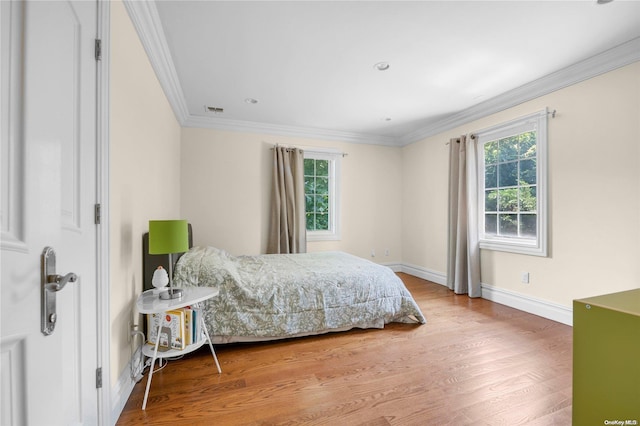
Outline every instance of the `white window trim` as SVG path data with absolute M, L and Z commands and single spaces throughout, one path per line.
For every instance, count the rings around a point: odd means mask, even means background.
M 340 195 L 341 163 L 343 153 L 333 149 L 313 148 L 304 149 L 304 158 L 328 160 L 330 165 L 329 172 L 330 177 L 329 192 L 329 230 L 325 231 L 307 231 L 307 242 L 324 241 L 337 241 L 341 239 L 340 226 Z
M 548 111 L 547 109 L 480 131 L 476 133 L 477 143 L 478 173 L 478 235 L 480 249 L 486 249 L 546 257 L 548 244 L 548 197 L 547 146 L 548 142 L 547 127 Z M 484 235 L 485 224 L 484 205 L 485 196 L 484 155 L 483 144 L 487 142 L 531 130 L 537 130 L 537 192 L 538 196 L 537 205 L 537 223 L 538 235 L 536 239 L 510 238 Z

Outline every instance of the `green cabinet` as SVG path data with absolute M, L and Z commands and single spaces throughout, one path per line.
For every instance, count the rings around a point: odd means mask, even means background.
M 640 425 L 640 289 L 616 293 L 573 301 L 573 426 L 606 425 Z

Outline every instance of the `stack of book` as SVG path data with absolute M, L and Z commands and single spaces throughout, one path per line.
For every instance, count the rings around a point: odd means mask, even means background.
M 201 311 L 193 307 L 188 306 L 183 308 L 167 311 L 163 313 L 147 314 L 147 328 L 148 336 L 147 343 L 151 345 L 155 345 L 158 338 L 158 327 L 161 320 L 162 324 L 160 330 L 160 340 L 159 347 L 177 350 L 183 350 L 189 345 L 197 343 L 203 338 L 200 317 Z

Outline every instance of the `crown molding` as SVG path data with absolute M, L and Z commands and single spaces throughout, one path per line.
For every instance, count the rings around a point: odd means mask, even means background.
M 137 32 L 141 42 L 163 90 L 179 123 L 183 123 L 189 115 L 184 94 L 179 80 L 156 6 L 154 1 L 123 0 L 124 5 Z
M 380 135 L 365 134 L 307 127 L 289 126 L 193 115 L 189 113 L 184 94 L 168 46 L 156 6 L 154 1 L 122 0 L 125 6 L 160 83 L 180 125 L 186 127 L 197 127 L 236 131 L 247 131 L 286 136 L 333 140 L 338 140 L 346 142 L 395 146 L 404 146 L 509 108 L 640 60 L 640 36 L 616 47 L 478 104 L 434 122 L 422 128 L 398 138 Z
M 271 134 L 275 135 L 317 139 L 334 140 L 353 143 L 396 146 L 396 138 L 389 137 L 371 134 L 355 133 L 326 129 L 322 129 L 309 127 L 289 126 L 248 121 L 211 117 L 190 115 L 182 124 L 185 127 L 209 128 L 223 130 Z
M 583 81 L 636 62 L 640 60 L 640 37 L 639 37 L 558 71 L 509 91 L 444 118 L 425 127 L 402 137 L 397 142 L 399 146 L 404 146 L 501 111 Z

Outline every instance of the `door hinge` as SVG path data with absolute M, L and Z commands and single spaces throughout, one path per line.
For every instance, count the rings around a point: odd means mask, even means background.
M 96 388 L 102 388 L 102 368 L 100 367 L 99 366 L 96 370 Z
M 96 61 L 100 61 L 102 58 L 102 50 L 101 39 L 95 39 L 95 59 Z
M 101 204 L 95 204 L 94 209 L 94 218 L 95 224 L 101 224 Z

